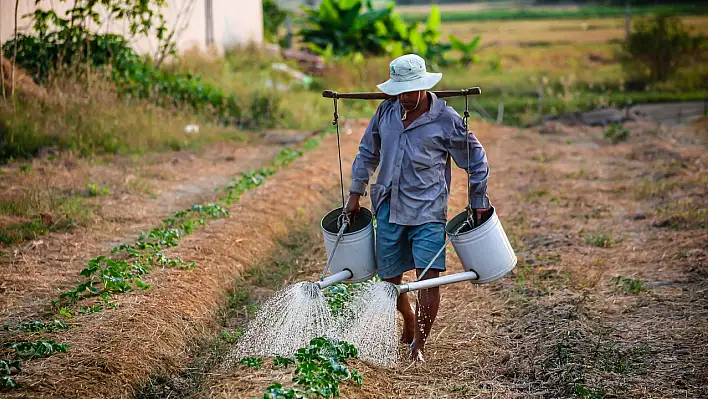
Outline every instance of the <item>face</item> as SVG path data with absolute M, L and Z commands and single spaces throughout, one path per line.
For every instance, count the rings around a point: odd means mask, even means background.
M 425 91 L 413 91 L 411 92 L 406 92 L 398 95 L 398 98 L 403 107 L 407 110 L 410 111 L 414 110 L 419 102 L 420 98 L 421 100 L 425 94 Z

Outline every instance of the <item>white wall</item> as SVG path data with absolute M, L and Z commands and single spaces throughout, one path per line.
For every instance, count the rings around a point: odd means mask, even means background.
M 229 46 L 251 42 L 259 43 L 263 42 L 263 20 L 261 0 L 212 0 L 214 44 L 215 48 L 220 52 Z M 169 0 L 169 6 L 163 11 L 170 29 L 176 29 L 176 39 L 178 51 L 182 52 L 196 46 L 202 49 L 206 48 L 206 0 Z M 4 42 L 12 37 L 15 28 L 14 17 L 15 0 L 0 0 L 0 41 Z M 29 31 L 30 20 L 21 16 L 35 11 L 34 0 L 19 0 L 18 31 Z M 155 37 L 132 41 L 136 50 L 142 53 L 154 53 L 159 46 Z M 52 6 L 58 14 L 63 15 L 67 9 L 71 8 L 68 4 L 57 0 L 43 0 L 38 8 L 48 8 Z M 107 21 L 102 30 L 123 34 L 128 32 L 127 24 Z

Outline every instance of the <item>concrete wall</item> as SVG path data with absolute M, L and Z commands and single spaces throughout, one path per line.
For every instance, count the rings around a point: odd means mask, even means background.
M 250 42 L 261 43 L 263 39 L 263 17 L 261 0 L 211 0 L 212 6 L 213 34 L 214 48 L 220 52 L 231 46 Z M 207 22 L 207 0 L 169 0 L 169 5 L 164 11 L 170 29 L 176 29 L 175 39 L 180 52 L 196 47 L 206 50 Z M 15 27 L 14 16 L 15 0 L 0 0 L 0 43 L 12 38 Z M 31 20 L 21 17 L 35 10 L 35 0 L 19 0 L 18 21 L 18 31 L 25 32 L 29 31 Z M 154 53 L 159 46 L 155 37 L 132 41 L 136 50 L 142 53 Z M 57 0 L 43 0 L 38 7 L 46 9 L 53 7 L 58 14 L 63 15 L 67 9 L 71 8 L 68 4 Z M 109 31 L 126 35 L 128 31 L 126 24 L 113 21 L 104 21 L 102 31 Z

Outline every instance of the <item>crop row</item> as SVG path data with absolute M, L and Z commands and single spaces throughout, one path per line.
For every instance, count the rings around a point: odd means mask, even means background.
M 304 143 L 303 150 L 284 148 L 269 165 L 259 170 L 241 174 L 234 178 L 232 183 L 223 189 L 224 196 L 215 203 L 193 206 L 162 220 L 161 226 L 146 233 L 142 233 L 134 244 L 125 244 L 112 248 L 110 255 L 102 255 L 89 260 L 87 266 L 80 273 L 82 281 L 73 288 L 60 294 L 57 299 L 52 300 L 52 307 L 57 313 L 56 317 L 68 320 L 76 315 L 100 312 L 117 306 L 114 300 L 115 295 L 123 293 L 149 289 L 151 285 L 144 280 L 155 267 L 175 267 L 188 270 L 198 267 L 195 262 L 187 262 L 178 257 L 168 258 L 163 251 L 169 248 L 178 246 L 181 240 L 209 221 L 230 216 L 225 207 L 239 200 L 244 193 L 263 184 L 267 178 L 302 155 L 306 151 L 312 150 L 318 145 L 320 138 L 316 137 Z M 67 345 L 41 339 L 35 343 L 24 341 L 2 342 L 4 348 L 14 350 L 15 356 L 4 352 L 0 369 L 0 388 L 14 388 L 17 384 L 13 377 L 20 372 L 23 360 L 29 360 L 39 357 L 45 357 L 57 352 L 66 352 Z M 69 328 L 62 320 L 32 321 L 15 325 L 5 324 L 4 329 L 12 334 L 25 333 L 51 333 Z M 22 356 L 30 347 L 26 345 L 48 342 L 53 350 L 38 348 L 43 356 Z

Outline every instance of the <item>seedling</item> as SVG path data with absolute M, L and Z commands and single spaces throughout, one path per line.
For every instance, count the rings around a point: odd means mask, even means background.
M 38 332 L 54 332 L 58 330 L 63 330 L 68 329 L 68 326 L 60 320 L 55 320 L 51 322 L 36 321 L 32 321 L 23 323 L 16 327 L 14 327 L 11 325 L 5 325 L 4 327 L 6 331 Z
M 604 233 L 600 233 L 596 234 L 591 233 L 586 235 L 585 239 L 585 243 L 596 247 L 607 248 L 611 246 L 620 240 L 613 239 L 609 234 Z
M 298 349 L 295 356 L 295 375 L 292 382 L 303 388 L 285 388 L 279 383 L 274 383 L 266 388 L 263 398 L 302 398 L 312 396 L 328 398 L 339 396 L 339 382 L 351 380 L 358 385 L 362 385 L 362 376 L 355 370 L 350 370 L 346 365 L 346 360 L 358 357 L 358 351 L 354 346 L 346 342 L 319 337 L 311 340 L 308 346 Z M 286 366 L 293 361 L 287 358 L 277 357 L 274 361 L 275 366 L 281 365 Z
M 87 195 L 91 197 L 102 196 L 106 196 L 110 194 L 110 190 L 108 188 L 104 187 L 102 188 L 95 184 L 92 183 L 87 185 Z
M 4 360 L 0 360 L 0 388 L 13 388 L 17 387 L 17 383 L 12 376 L 18 374 L 21 370 L 22 364 L 21 360 L 8 361 Z
M 4 343 L 2 347 L 14 350 L 16 356 L 28 360 L 39 358 L 48 357 L 56 353 L 65 353 L 69 345 L 67 344 L 60 344 L 53 340 L 43 340 L 39 340 L 34 342 L 24 341 L 13 341 Z
M 590 389 L 586 388 L 581 385 L 577 385 L 575 389 L 575 392 L 577 396 L 583 399 L 603 399 L 605 396 L 605 394 L 601 392 L 595 391 L 591 391 Z
M 294 359 L 278 356 L 274 359 L 274 366 L 277 367 L 287 367 L 295 363 Z
M 264 399 L 297 399 L 306 398 L 306 392 L 296 388 L 285 388 L 279 383 L 274 383 L 269 386 L 266 389 L 263 396 Z
M 615 276 L 612 280 L 615 284 L 615 288 L 620 291 L 636 294 L 646 290 L 646 287 L 643 281 L 636 279 L 628 278 L 620 276 Z
M 240 328 L 233 332 L 227 331 L 222 331 L 220 335 L 220 338 L 224 341 L 230 344 L 232 344 L 236 343 L 238 339 L 242 336 L 244 332 L 244 328 Z
M 604 133 L 604 138 L 610 141 L 615 144 L 622 141 L 626 141 L 630 135 L 630 131 L 622 125 L 615 124 L 611 124 L 608 129 Z
M 238 363 L 243 364 L 250 368 L 255 368 L 260 369 L 262 366 L 263 361 L 261 358 L 251 357 L 244 357 L 239 360 Z

